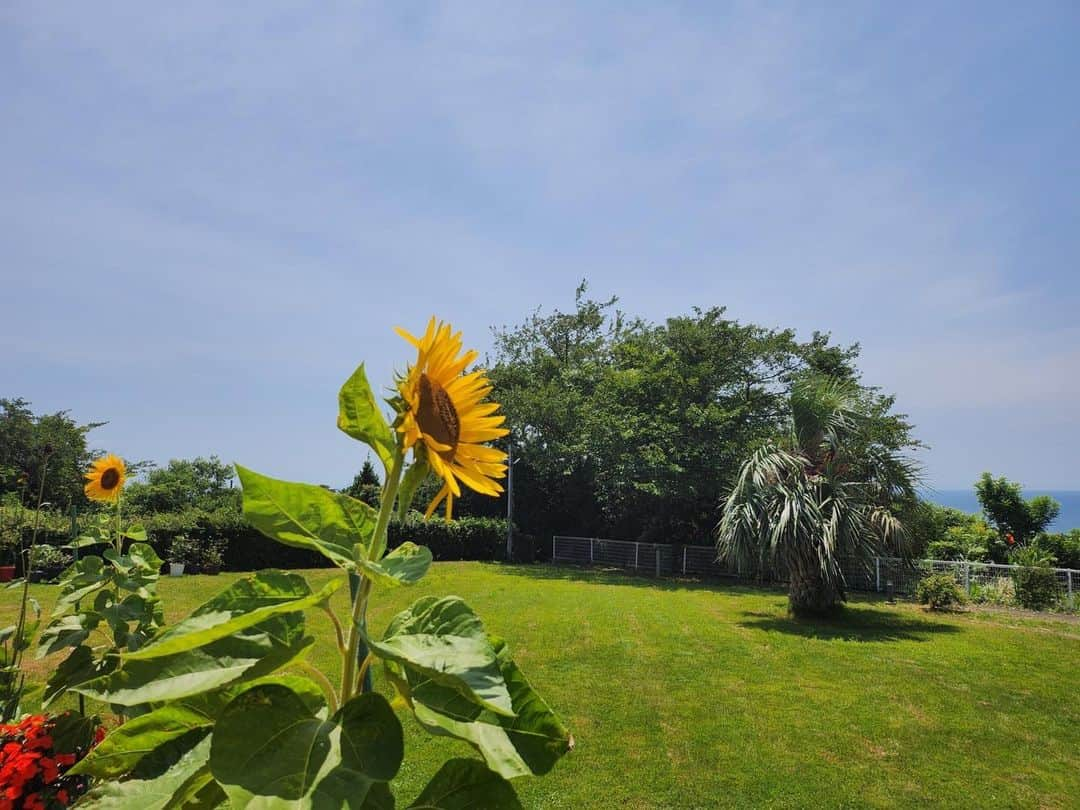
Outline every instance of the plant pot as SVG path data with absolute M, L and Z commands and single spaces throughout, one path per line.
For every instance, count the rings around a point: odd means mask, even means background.
M 221 569 L 220 566 L 208 565 L 203 565 L 202 568 L 202 573 L 208 575 L 218 575 Z
M 195 563 L 189 564 L 185 562 L 185 573 L 188 574 L 194 575 L 202 573 L 202 568 L 199 564 Z
M 0 566 L 0 582 L 9 582 L 14 579 L 16 571 L 16 566 L 12 565 Z
M 169 563 L 169 572 L 170 576 L 183 576 L 185 568 L 185 563 Z
M 29 575 L 29 581 L 33 584 L 38 584 L 44 582 L 46 577 L 45 571 L 41 569 L 32 569 Z

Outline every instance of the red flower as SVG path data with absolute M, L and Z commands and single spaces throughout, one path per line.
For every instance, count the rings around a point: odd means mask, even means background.
M 14 724 L 0 724 L 0 810 L 47 810 L 65 807 L 87 790 L 87 780 L 82 777 L 68 777 L 65 773 L 101 739 L 103 729 L 96 727 L 94 736 L 76 744 L 76 750 L 54 751 L 55 741 L 52 732 L 57 720 L 44 715 L 31 715 Z

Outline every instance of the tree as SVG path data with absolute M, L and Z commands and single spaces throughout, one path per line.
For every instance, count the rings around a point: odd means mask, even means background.
M 866 565 L 883 549 L 904 553 L 904 529 L 895 514 L 897 504 L 915 499 L 916 468 L 902 451 L 917 444 L 909 438 L 895 446 L 906 422 L 898 415 L 891 429 L 881 424 L 882 398 L 872 390 L 860 387 L 852 380 L 810 374 L 796 381 L 791 390 L 788 435 L 780 441 L 769 441 L 750 454 L 741 467 L 715 532 L 720 556 L 748 570 L 770 569 L 787 575 L 789 582 L 789 607 L 795 615 L 828 612 L 845 599 L 843 565 L 848 559 Z
M 381 482 L 374 466 L 368 458 L 364 463 L 360 471 L 354 478 L 350 485 L 342 490 L 343 493 L 373 506 L 379 506 L 382 490 Z
M 36 500 L 40 486 L 44 483 L 43 500 L 60 509 L 84 505 L 86 501 L 83 491 L 83 472 L 96 455 L 87 448 L 87 433 L 105 422 L 78 424 L 64 411 L 38 416 L 31 411 L 30 402 L 21 398 L 0 398 L 0 493 L 22 492 Z
M 976 494 L 988 519 L 995 527 L 1003 539 L 1007 539 L 1011 534 L 1013 543 L 1017 546 L 1024 546 L 1056 519 L 1060 511 L 1060 503 L 1048 496 L 1038 496 L 1028 500 L 1024 500 L 1020 484 L 1009 481 L 1003 477 L 995 478 L 988 472 L 984 472 L 975 485 Z
M 225 507 L 239 509 L 239 490 L 233 489 L 234 472 L 232 466 L 223 462 L 214 454 L 208 458 L 198 457 L 190 460 L 180 459 L 171 459 L 166 467 L 152 470 L 147 474 L 145 482 L 134 482 L 127 487 L 124 496 L 127 508 L 139 513 L 179 512 L 193 508 L 209 511 Z
M 495 331 L 496 362 L 491 372 L 498 400 L 503 404 L 515 447 L 515 521 L 530 534 L 566 532 L 668 542 L 707 542 L 716 520 L 716 506 L 749 451 L 783 430 L 786 391 L 796 376 L 815 369 L 854 380 L 858 347 L 832 346 L 828 335 L 818 333 L 804 344 L 789 330 L 774 330 L 729 319 L 723 308 L 699 309 L 654 325 L 616 310 L 617 299 L 591 300 L 583 283 L 576 292 L 573 312 L 535 313 L 521 325 Z

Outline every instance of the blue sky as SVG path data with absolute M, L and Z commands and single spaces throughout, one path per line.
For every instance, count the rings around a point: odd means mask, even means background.
M 568 307 L 583 276 L 597 295 L 619 294 L 624 310 L 656 320 L 700 306 L 726 305 L 732 317 L 862 342 L 865 380 L 894 392 L 932 450 L 923 457 L 930 485 L 963 488 L 987 468 L 1035 487 L 1080 489 L 1080 345 L 1078 257 L 1080 253 L 1080 5 L 1067 3 L 765 4 L 259 3 L 254 5 L 13 2 L 0 9 L 0 290 L 0 395 L 28 397 L 39 411 L 69 408 L 79 420 L 111 420 L 93 435 L 96 446 L 154 461 L 212 453 L 281 476 L 343 485 L 362 461 L 364 450 L 335 430 L 336 389 L 361 359 L 385 383 L 410 355 L 391 327 L 420 327 L 432 312 L 452 320 L 481 351 L 491 346 L 490 325 L 520 322 L 535 307 Z

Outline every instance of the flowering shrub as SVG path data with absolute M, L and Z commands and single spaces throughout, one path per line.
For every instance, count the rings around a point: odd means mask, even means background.
M 104 737 L 105 729 L 94 721 L 71 713 L 52 717 L 45 715 L 31 715 L 14 724 L 0 726 L 0 810 L 50 810 L 68 806 L 88 788 L 88 779 L 84 776 L 67 775 L 68 770 Z

